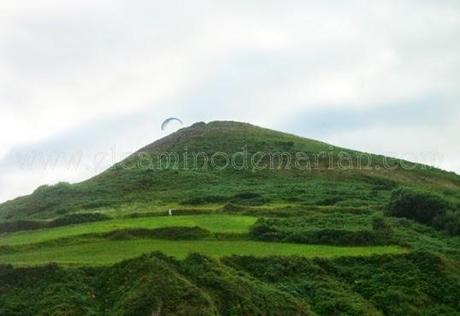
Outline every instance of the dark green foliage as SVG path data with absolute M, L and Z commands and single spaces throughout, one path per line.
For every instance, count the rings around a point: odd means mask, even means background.
M 226 258 L 224 262 L 238 270 L 244 271 L 264 282 L 270 283 L 287 292 L 308 302 L 312 307 L 313 311 L 321 315 L 380 315 L 379 311 L 369 302 L 365 300 L 358 294 L 351 290 L 348 285 L 337 280 L 314 261 L 296 257 L 259 258 L 234 256 L 230 258 Z
M 344 199 L 338 196 L 334 196 L 332 197 L 327 197 L 323 199 L 318 201 L 316 204 L 319 205 L 334 205 L 343 200 Z
M 188 276 L 201 288 L 206 289 L 214 300 L 220 314 L 225 315 L 307 315 L 311 314 L 308 304 L 296 299 L 290 295 L 278 290 L 271 286 L 253 280 L 244 275 L 240 275 L 232 269 L 220 264 L 213 260 L 200 255 L 191 255 L 183 262 L 181 271 Z
M 320 214 L 289 218 L 272 218 L 260 219 L 252 228 L 250 234 L 251 237 L 258 240 L 318 244 L 345 245 L 379 245 L 395 243 L 393 238 L 391 229 L 387 227 L 375 227 L 374 222 L 371 228 L 369 216 L 346 214 Z M 384 226 L 384 223 L 379 224 Z
M 101 213 L 75 213 L 71 214 L 65 215 L 49 221 L 40 221 L 22 220 L 6 222 L 0 223 L 0 233 L 5 232 L 11 232 L 27 230 L 32 230 L 48 228 L 77 224 L 85 223 L 108 220 L 111 218 Z
M 435 228 L 444 230 L 451 235 L 460 235 L 460 212 L 457 208 L 457 211 L 449 210 L 444 214 L 441 216 L 436 217 L 433 221 L 433 225 Z
M 270 201 L 269 199 L 262 196 L 262 194 L 253 192 L 242 192 L 234 195 L 233 199 L 231 201 L 233 204 L 246 205 L 254 206 L 263 205 L 269 202 Z
M 354 290 L 370 301 L 387 315 L 419 315 L 423 313 L 428 314 L 425 309 L 449 310 L 455 314 L 460 312 L 460 306 L 458 298 L 460 297 L 460 277 L 457 271 L 453 270 L 439 257 L 427 252 L 416 252 L 403 256 L 360 258 L 349 259 L 345 258 L 334 261 L 321 261 L 322 266 L 329 272 L 334 274 L 338 279 L 351 285 Z
M 405 188 L 400 188 L 392 192 L 391 199 L 387 207 L 387 214 L 391 216 L 402 217 L 415 220 L 424 224 L 430 224 L 433 222 L 434 218 L 445 213 L 448 207 L 448 203 L 440 197 L 431 193 L 413 190 Z
M 19 220 L 17 221 L 13 221 L 0 223 L 0 233 L 7 232 L 12 232 L 24 230 L 33 230 L 42 228 L 46 227 L 46 223 L 43 221 L 20 220 Z
M 9 266 L 0 266 L 0 315 L 16 316 L 23 315 L 39 315 L 43 316 L 74 315 L 97 315 L 98 305 L 93 296 L 93 290 L 89 287 L 87 278 L 82 271 L 72 269 L 64 270 L 52 264 L 42 267 L 23 269 L 13 269 Z
M 75 224 L 86 223 L 100 221 L 108 220 L 111 218 L 101 213 L 73 213 L 75 214 L 70 214 L 59 217 L 53 220 L 48 223 L 47 227 L 55 227 Z
M 237 269 L 242 270 L 263 281 L 273 284 L 296 297 L 300 297 L 309 302 L 315 312 L 322 315 L 453 315 L 460 313 L 460 281 L 458 272 L 451 271 L 445 263 L 438 257 L 425 252 L 419 252 L 402 256 L 383 256 L 367 258 L 346 258 L 334 260 L 309 260 L 301 258 L 273 258 L 233 257 L 225 259 L 225 263 Z
M 375 216 L 372 220 L 372 228 L 375 233 L 380 234 L 381 238 L 387 239 L 388 240 L 392 240 L 396 242 L 396 240 L 394 237 L 394 232 L 391 226 L 386 220 L 383 216 Z
M 267 229 L 267 227 L 257 226 L 251 233 L 251 236 L 258 240 L 267 241 L 275 241 L 299 243 L 312 244 L 346 245 L 351 246 L 378 245 L 391 244 L 391 239 L 386 238 L 384 236 L 373 231 L 364 230 L 360 231 L 353 231 L 326 229 L 317 231 L 295 232 L 287 234 L 283 232 L 273 231 L 266 232 L 261 232 L 261 229 Z
M 372 219 L 372 226 L 373 230 L 385 230 L 389 228 L 388 225 L 383 217 L 377 216 Z
M 460 212 L 450 203 L 445 199 L 438 195 L 426 192 L 403 188 L 399 188 L 393 192 L 391 199 L 387 206 L 386 211 L 387 215 L 412 219 L 423 224 L 433 226 L 438 229 L 442 229 L 453 235 L 460 234 Z
M 200 227 L 194 226 L 196 227 L 166 227 L 160 228 L 153 230 L 153 237 L 161 239 L 181 240 L 185 240 L 202 239 L 210 236 L 210 232 L 207 230 Z
M 180 204 L 189 205 L 194 205 L 205 204 L 218 203 L 225 202 L 229 200 L 229 198 L 225 196 L 214 195 L 210 195 L 208 196 L 204 196 L 191 198 L 187 200 L 185 200 Z
M 236 203 L 230 202 L 224 205 L 226 206 L 223 207 L 223 211 L 228 212 L 242 212 L 248 210 L 248 208 L 244 206 L 235 204 Z
M 214 306 L 208 295 L 176 271 L 174 260 L 160 255 L 146 256 L 121 263 L 111 268 L 101 270 L 96 280 L 96 291 L 104 303 L 103 308 L 106 315 L 130 315 L 134 316 L 167 315 L 213 315 L 217 314 Z
M 239 273 L 233 269 L 203 256 L 193 255 L 184 261 L 178 261 L 157 253 L 123 262 L 112 267 L 92 269 L 65 269 L 52 265 L 47 267 L 23 269 L 15 269 L 10 266 L 0 266 L 0 315 L 16 316 L 43 315 L 124 315 L 140 316 L 163 315 L 312 315 L 308 303 L 282 292 L 274 286 L 253 279 Z
M 293 257 L 258 258 L 250 257 L 231 257 L 224 260 L 226 266 L 203 256 L 194 255 L 182 262 L 157 254 L 127 261 L 109 268 L 87 269 L 65 269 L 52 265 L 40 268 L 17 269 L 7 266 L 0 267 L 0 311 L 3 315 L 151 315 L 155 313 L 169 315 L 258 315 L 295 315 L 310 314 L 308 305 L 315 312 L 321 315 L 452 315 L 459 313 L 460 280 L 458 274 L 438 257 L 424 252 L 400 256 L 386 256 L 370 258 L 348 258 L 333 260 L 310 260 Z

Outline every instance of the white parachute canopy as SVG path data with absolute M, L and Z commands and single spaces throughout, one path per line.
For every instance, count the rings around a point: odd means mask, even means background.
M 161 125 L 161 129 L 163 132 L 172 121 L 176 121 L 180 123 L 182 126 L 183 124 L 183 122 L 178 118 L 174 117 L 170 117 L 163 121 L 163 123 Z

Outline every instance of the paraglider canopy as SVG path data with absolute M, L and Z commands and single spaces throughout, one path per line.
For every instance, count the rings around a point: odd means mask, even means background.
M 179 118 L 171 117 L 169 118 L 168 118 L 164 121 L 163 122 L 161 125 L 161 130 L 164 131 L 170 123 L 170 122 L 175 121 L 179 122 L 182 126 L 183 123 Z

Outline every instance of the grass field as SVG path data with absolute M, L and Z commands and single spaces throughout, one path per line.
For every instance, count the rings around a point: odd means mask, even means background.
M 292 255 L 308 257 L 367 256 L 376 254 L 399 253 L 404 253 L 405 249 L 395 246 L 349 247 L 341 247 L 322 245 L 309 245 L 243 240 L 184 240 L 180 241 L 151 239 L 117 240 L 108 240 L 101 238 L 77 238 L 82 235 L 108 232 L 120 229 L 139 228 L 153 229 L 162 227 L 181 226 L 193 227 L 197 226 L 216 233 L 246 233 L 256 221 L 257 217 L 234 215 L 217 215 L 164 216 L 160 217 L 128 218 L 66 226 L 32 231 L 24 231 L 0 235 L 0 246 L 11 246 L 14 251 L 0 255 L 0 263 L 6 263 L 23 266 L 45 264 L 49 262 L 54 262 L 69 265 L 106 265 L 154 251 L 160 251 L 166 254 L 181 259 L 194 252 L 214 257 L 220 257 L 233 255 L 270 256 L 277 255 L 281 256 Z M 64 239 L 68 242 L 58 241 Z M 57 241 L 50 243 L 42 242 Z
M 268 256 L 285 256 L 294 255 L 306 257 L 326 257 L 351 256 L 366 256 L 384 254 L 395 254 L 406 253 L 405 249 L 395 246 L 347 247 L 342 247 L 319 245 L 307 245 L 283 243 L 236 240 L 237 241 L 212 241 L 208 240 L 182 241 L 142 239 L 114 241 L 100 241 L 62 246 L 39 247 L 39 248 L 11 254 L 0 255 L 0 263 L 7 263 L 15 265 L 25 266 L 45 264 L 49 262 L 54 262 L 67 265 L 107 265 L 146 253 L 160 251 L 168 255 L 181 259 L 192 253 L 198 253 L 214 257 L 219 257 L 235 255 L 247 255 L 259 257 Z
M 136 228 L 141 228 L 152 229 L 161 227 L 176 226 L 185 226 L 189 227 L 198 226 L 213 232 L 230 233 L 243 233 L 247 232 L 250 226 L 254 224 L 257 218 L 248 216 L 240 216 L 222 215 L 217 215 L 170 216 L 136 218 L 129 218 L 117 219 L 106 221 L 89 223 L 45 229 L 33 231 L 24 231 L 0 235 L 0 245 L 15 245 L 36 243 L 91 233 L 100 233 L 112 231 L 117 229 Z

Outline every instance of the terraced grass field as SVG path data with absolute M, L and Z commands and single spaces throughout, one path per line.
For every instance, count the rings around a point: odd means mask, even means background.
M 235 255 L 243 255 L 259 257 L 270 256 L 288 256 L 293 255 L 305 257 L 321 257 L 356 256 L 366 256 L 384 254 L 397 254 L 406 253 L 405 249 L 395 246 L 347 247 L 342 247 L 319 245 L 307 245 L 283 243 L 238 240 L 234 241 L 216 241 L 206 240 L 184 241 L 141 239 L 134 240 L 114 241 L 98 241 L 62 246 L 41 247 L 16 253 L 0 255 L 0 263 L 7 263 L 22 266 L 39 265 L 54 262 L 66 265 L 106 265 L 155 251 L 160 251 L 168 255 L 181 259 L 185 258 L 189 253 L 198 253 L 213 257 L 219 257 Z
M 249 216 L 241 216 L 223 215 L 220 214 L 216 215 L 199 215 L 177 216 L 166 216 L 135 218 L 123 218 L 106 221 L 97 222 L 73 225 L 33 231 L 24 231 L 0 235 L 0 245 L 15 245 L 37 243 L 58 239 L 93 233 L 101 233 L 108 232 L 119 229 L 140 228 L 147 229 L 153 229 L 162 227 L 179 226 L 191 227 L 198 226 L 212 232 L 231 233 L 246 233 L 252 225 L 256 222 L 257 218 Z
M 114 263 L 146 253 L 157 251 L 182 259 L 191 253 L 198 253 L 214 257 L 221 257 L 235 255 L 244 255 L 260 257 L 267 256 L 285 256 L 294 255 L 306 257 L 369 256 L 370 255 L 404 253 L 405 249 L 394 246 L 342 247 L 323 245 L 308 245 L 273 242 L 252 241 L 236 235 L 237 240 L 218 240 L 214 239 L 196 240 L 170 240 L 146 238 L 142 238 L 123 240 L 113 240 L 102 238 L 100 234 L 126 229 L 154 229 L 168 227 L 200 227 L 214 233 L 222 233 L 245 234 L 256 221 L 256 217 L 237 215 L 209 215 L 168 216 L 137 218 L 126 218 L 30 231 L 24 231 L 0 235 L 0 246 L 7 250 L 0 254 L 0 262 L 22 266 L 27 266 L 39 265 L 54 262 L 67 265 L 106 265 Z

